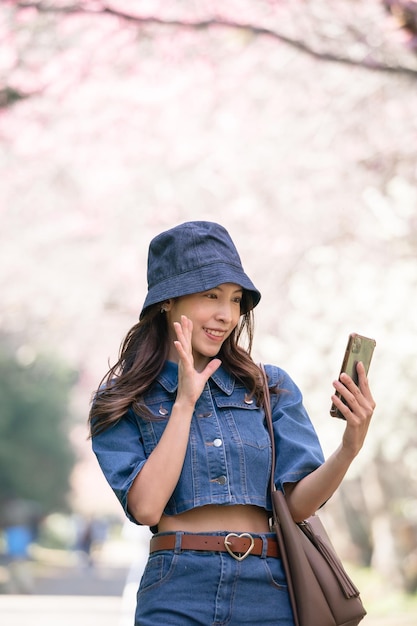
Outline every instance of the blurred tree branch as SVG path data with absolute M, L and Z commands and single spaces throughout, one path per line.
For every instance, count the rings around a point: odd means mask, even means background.
M 219 16 L 200 20 L 172 19 L 155 16 L 144 16 L 133 14 L 121 9 L 108 6 L 104 3 L 68 4 L 60 5 L 36 0 L 30 1 L 23 0 L 15 3 L 18 8 L 23 9 L 34 8 L 40 13 L 107 15 L 139 25 L 151 25 L 203 30 L 216 27 L 242 30 L 254 36 L 268 36 L 315 58 L 323 61 L 358 66 L 368 70 L 406 75 L 417 76 L 417 69 L 398 63 L 390 63 L 381 61 L 376 58 L 375 54 L 380 46 L 371 46 L 367 40 L 366 23 L 361 31 L 355 22 L 351 24 L 345 24 L 345 32 L 353 36 L 353 43 L 361 44 L 363 50 L 357 57 L 353 54 L 337 54 L 333 51 L 324 49 L 323 43 L 329 44 L 330 38 L 325 38 L 322 32 L 320 38 L 322 49 L 313 46 L 310 41 L 292 37 L 275 29 L 251 23 L 232 20 Z M 400 19 L 400 25 L 409 29 L 411 23 L 415 26 L 417 8 L 413 14 L 409 5 L 416 6 L 414 2 L 397 2 L 383 0 L 382 5 Z M 347 47 L 346 42 L 340 42 L 339 38 L 333 38 L 333 42 L 339 51 L 342 43 Z M 331 17 L 335 17 L 332 9 Z M 302 8 L 304 12 L 306 3 Z
M 28 97 L 33 94 L 25 94 L 18 90 L 11 87 L 5 87 L 0 90 L 0 109 L 9 107 L 17 102 L 22 100 Z

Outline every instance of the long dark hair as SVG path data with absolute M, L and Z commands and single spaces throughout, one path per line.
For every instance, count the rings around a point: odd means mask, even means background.
M 101 381 L 98 389 L 94 395 L 89 416 L 90 436 L 93 436 L 105 430 L 123 417 L 130 406 L 147 416 L 142 400 L 143 395 L 151 386 L 161 371 L 169 354 L 169 332 L 166 315 L 161 313 L 161 304 L 155 304 L 144 310 L 138 323 L 130 329 L 121 345 L 117 363 L 111 367 Z M 255 364 L 251 357 L 253 339 L 254 321 L 249 292 L 243 291 L 242 310 L 247 312 L 241 315 L 238 325 L 223 344 L 218 355 L 222 362 L 222 366 L 244 385 L 250 396 L 254 397 L 259 405 L 263 399 L 262 380 L 259 367 Z M 246 346 L 238 345 L 245 340 Z

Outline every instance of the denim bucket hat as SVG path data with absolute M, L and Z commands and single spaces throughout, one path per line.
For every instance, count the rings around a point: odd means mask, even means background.
M 148 292 L 142 309 L 141 318 L 146 308 L 153 304 L 162 302 L 168 299 L 209 290 L 223 283 L 235 283 L 250 293 L 252 302 L 244 313 L 257 305 L 262 296 L 244 271 L 239 254 L 226 229 L 217 223 L 205 221 L 191 221 L 179 225 L 156 236 L 151 242 L 149 247 L 147 276 L 148 282 Z

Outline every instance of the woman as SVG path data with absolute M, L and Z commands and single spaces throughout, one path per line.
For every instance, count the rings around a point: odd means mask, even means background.
M 284 574 L 275 537 L 270 528 L 271 503 L 268 486 L 271 464 L 270 442 L 262 408 L 263 394 L 260 370 L 250 357 L 253 326 L 252 312 L 261 295 L 244 271 L 238 253 L 226 229 L 215 223 L 198 221 L 182 224 L 157 236 L 150 244 L 148 260 L 148 291 L 138 324 L 131 329 L 122 345 L 119 362 L 111 368 L 95 396 L 89 417 L 94 452 L 106 477 L 131 522 L 150 526 L 153 532 L 149 558 L 138 590 L 135 626 L 231 625 L 293 625 L 293 621 Z M 274 476 L 277 487 L 285 492 L 293 518 L 299 522 L 316 511 L 335 491 L 364 442 L 374 405 L 363 366 L 358 364 L 358 387 L 346 374 L 332 384 L 347 402 L 347 406 L 335 394 L 331 398 L 347 420 L 341 445 L 325 462 L 317 436 L 303 406 L 300 390 L 282 369 L 266 365 L 271 392 L 277 456 Z M 244 337 L 246 349 L 240 344 Z

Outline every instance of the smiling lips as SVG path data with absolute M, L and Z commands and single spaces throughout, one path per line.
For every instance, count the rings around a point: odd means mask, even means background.
M 214 338 L 215 339 L 223 339 L 226 333 L 226 331 L 212 329 L 204 328 L 205 333 L 210 337 Z

